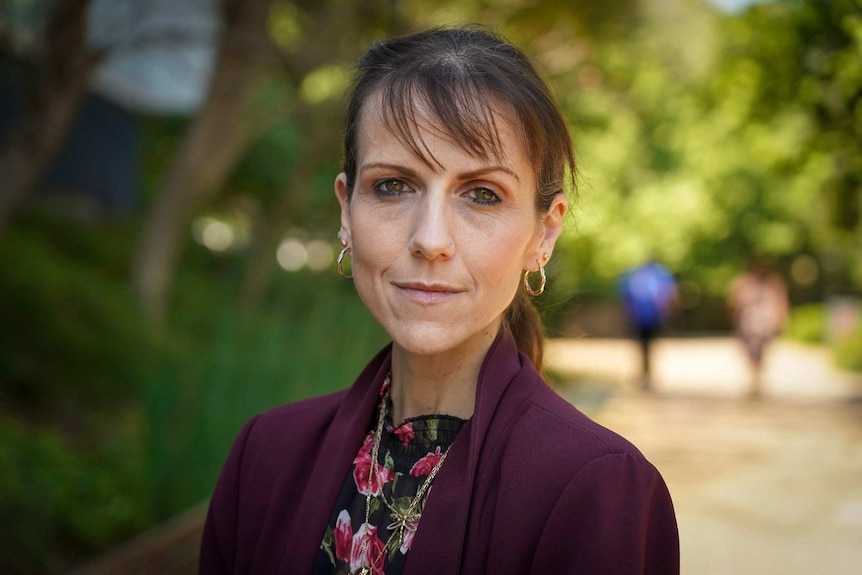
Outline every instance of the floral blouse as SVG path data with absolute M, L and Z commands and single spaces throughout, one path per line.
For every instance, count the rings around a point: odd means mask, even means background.
M 390 510 L 381 499 L 378 483 L 371 481 L 371 457 L 374 435 L 383 401 L 387 402 L 386 418 L 378 452 L 377 472 L 383 493 L 396 511 L 405 512 L 435 465 L 450 446 L 466 421 L 456 417 L 445 415 L 418 416 L 404 420 L 396 428 L 390 417 L 392 411 L 388 378 L 381 391 L 381 404 L 353 464 L 352 468 L 337 499 L 314 566 L 313 575 L 348 575 L 365 566 L 370 566 L 379 557 L 372 571 L 373 575 L 398 575 L 402 572 L 421 518 L 407 523 L 402 537 L 398 536 L 396 522 L 392 519 Z M 371 497 L 369 508 L 369 523 L 365 524 L 366 496 L 370 491 Z M 432 484 L 416 507 L 421 514 Z M 362 543 L 367 538 L 364 553 Z

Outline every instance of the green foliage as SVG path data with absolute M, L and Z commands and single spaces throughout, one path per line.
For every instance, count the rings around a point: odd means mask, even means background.
M 830 335 L 830 343 L 834 351 L 837 365 L 846 369 L 862 372 L 862 304 L 853 298 L 837 298 L 833 303 L 831 323 L 832 331 Z
M 8 271 L 0 285 L 0 347 L 3 411 L 0 415 L 0 506 L 6 526 L 0 534 L 0 571 L 15 573 L 57 573 L 208 497 L 238 427 L 251 415 L 277 404 L 346 387 L 386 338 L 359 301 L 351 284 L 329 273 L 280 274 L 273 296 L 256 309 L 238 309 L 235 296 L 243 261 L 193 248 L 180 274 L 172 323 L 157 334 L 145 325 L 120 274 L 130 243 L 119 230 L 90 228 L 42 217 L 24 222 L 8 231 L 0 245 L 0 267 Z
M 158 190 L 163 178 L 170 166 L 181 142 L 181 138 L 188 126 L 188 119 L 179 117 L 168 117 L 148 116 L 140 119 L 138 123 L 141 140 L 141 157 L 139 163 L 139 189 L 144 200 L 143 204 L 148 204 L 153 196 Z
M 144 457 L 135 419 L 114 416 L 111 437 L 96 448 L 83 448 L 71 444 L 68 438 L 56 429 L 23 425 L 5 416 L 0 416 L 0 506 L 3 521 L 0 530 L 0 571 L 7 573 L 26 573 L 31 574 L 64 572 L 92 552 L 117 544 L 146 525 L 152 517 L 146 502 L 142 468 Z
M 862 306 L 857 307 L 854 331 L 848 335 L 828 334 L 828 309 L 825 304 L 815 303 L 796 307 L 791 310 L 790 319 L 782 336 L 808 343 L 827 343 L 832 350 L 836 365 L 840 368 L 862 372 Z
M 859 327 L 851 336 L 837 343 L 835 347 L 835 351 L 836 363 L 842 368 L 858 372 L 862 372 L 862 327 Z
M 0 534 L 0 571 L 18 573 L 62 572 L 90 553 L 118 543 L 151 521 L 142 471 L 142 438 L 133 400 L 155 342 L 145 326 L 124 282 L 125 238 L 117 230 L 88 228 L 44 216 L 7 230 L 0 245 L 0 267 L 5 271 L 0 286 L 0 396 L 0 454 L 3 471 L 0 481 L 0 504 L 5 526 Z
M 731 278 L 751 256 L 781 264 L 801 252 L 814 253 L 829 264 L 822 270 L 824 285 L 845 289 L 862 286 L 862 231 L 858 216 L 862 193 L 862 151 L 858 117 L 862 53 L 858 2 L 767 2 L 737 16 L 719 17 L 696 2 L 645 3 L 642 19 L 623 36 L 608 36 L 594 42 L 583 38 L 571 48 L 582 56 L 553 73 L 579 152 L 581 181 L 579 201 L 574 211 L 576 225 L 566 232 L 556 251 L 564 259 L 558 284 L 569 293 L 597 288 L 609 294 L 614 280 L 624 269 L 654 256 L 709 294 L 722 296 Z
M 3 328 L 0 332 L 0 395 L 7 401 L 24 407 L 63 412 L 73 419 L 81 405 L 106 404 L 130 395 L 138 373 L 145 369 L 146 350 L 153 344 L 149 332 L 142 324 L 139 312 L 120 274 L 125 256 L 119 236 L 106 243 L 100 233 L 63 222 L 46 220 L 34 223 L 38 228 L 8 230 L 0 244 L 0 266 L 4 271 L 0 289 L 0 312 Z
M 145 386 L 144 401 L 148 426 L 148 463 L 158 516 L 169 517 L 205 499 L 210 493 L 232 441 L 243 422 L 256 413 L 282 403 L 347 387 L 387 338 L 359 301 L 351 285 L 327 276 L 300 274 L 282 278 L 278 286 L 279 296 L 259 310 L 238 310 L 219 297 L 201 300 L 200 289 L 187 294 L 195 299 L 196 314 L 183 317 L 182 338 L 175 343 L 172 353 L 163 359 Z
M 825 341 L 827 324 L 825 310 L 823 304 L 815 303 L 795 307 L 791 310 L 788 323 L 783 333 L 784 336 L 794 340 L 809 343 L 821 343 Z
M 271 199 L 273 195 L 283 193 L 288 184 L 293 168 L 292 164 L 301 143 L 296 127 L 287 121 L 281 121 L 272 126 L 250 149 L 232 176 L 226 191 L 235 194 L 237 190 L 242 194 L 265 200 Z

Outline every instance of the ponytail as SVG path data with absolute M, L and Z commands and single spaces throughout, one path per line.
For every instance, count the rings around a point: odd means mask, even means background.
M 537 371 L 541 373 L 543 364 L 544 330 L 541 320 L 535 308 L 525 292 L 519 289 L 514 299 L 506 312 L 506 319 L 514 336 L 518 349 L 526 355 L 533 363 Z

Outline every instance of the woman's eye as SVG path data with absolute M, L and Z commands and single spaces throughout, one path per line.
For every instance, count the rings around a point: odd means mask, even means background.
M 378 183 L 375 187 L 375 191 L 376 191 L 385 195 L 397 195 L 406 191 L 407 187 L 404 181 L 399 179 L 389 179 Z
M 488 205 L 499 203 L 500 199 L 499 196 L 493 191 L 484 187 L 478 187 L 471 190 L 472 199 L 479 204 Z

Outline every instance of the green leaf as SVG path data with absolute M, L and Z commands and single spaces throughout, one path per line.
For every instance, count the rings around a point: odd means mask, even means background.
M 380 502 L 379 498 L 374 497 L 376 498 L 372 498 L 368 505 L 369 505 L 369 516 L 374 514 L 379 510 L 380 506 Z
M 329 558 L 332 565 L 334 566 L 336 563 L 336 559 L 333 553 L 332 548 L 334 541 L 334 537 L 333 532 L 331 527 L 327 527 L 321 546 L 321 547 L 326 553 Z
M 401 498 L 394 499 L 392 503 L 393 508 L 401 514 L 406 514 L 413 500 L 413 497 L 399 497 Z

